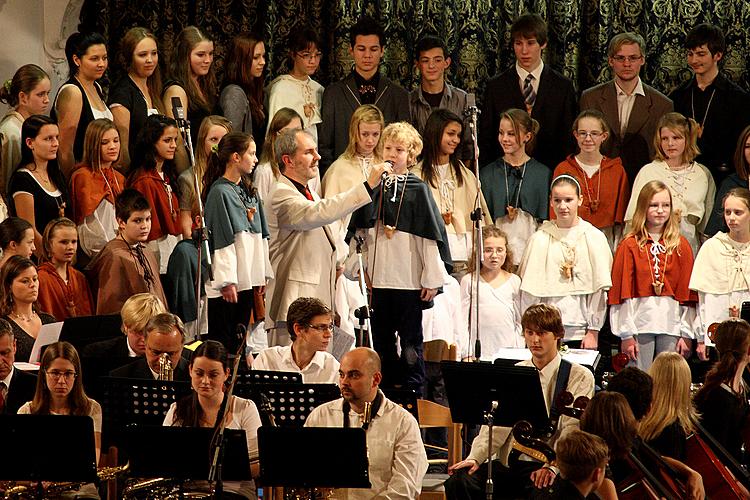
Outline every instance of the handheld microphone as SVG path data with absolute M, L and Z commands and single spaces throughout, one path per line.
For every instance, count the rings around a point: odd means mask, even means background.
M 389 175 L 390 174 L 386 171 L 381 174 L 381 180 L 385 180 Z M 393 168 L 394 163 L 393 162 L 389 160 L 385 160 L 383 163 Z

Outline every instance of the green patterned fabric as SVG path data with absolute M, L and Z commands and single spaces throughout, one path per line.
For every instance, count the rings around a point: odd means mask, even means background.
M 449 73 L 450 83 L 481 96 L 486 80 L 509 66 L 514 61 L 508 31 L 514 18 L 526 11 L 538 12 L 549 22 L 549 43 L 544 55 L 544 61 L 573 79 L 578 91 L 610 79 L 611 73 L 605 56 L 609 38 L 622 31 L 637 31 L 647 42 L 646 64 L 642 71 L 643 79 L 666 94 L 691 75 L 682 46 L 687 30 L 702 22 L 717 23 L 724 31 L 729 45 L 722 66 L 730 78 L 747 90 L 750 77 L 747 66 L 750 54 L 750 3 L 744 0 L 717 0 L 710 2 L 695 0 L 464 0 L 437 1 L 423 0 L 268 0 L 86 0 L 81 15 L 81 25 L 102 32 L 109 41 L 111 54 L 116 54 L 117 42 L 129 27 L 143 26 L 152 30 L 160 40 L 161 64 L 171 51 L 175 35 L 186 25 L 195 24 L 212 36 L 216 43 L 216 66 L 221 76 L 225 50 L 231 37 L 243 30 L 255 31 L 265 36 L 268 61 L 267 81 L 288 69 L 284 41 L 291 31 L 307 24 L 320 33 L 324 43 L 324 57 L 316 79 L 325 85 L 345 76 L 351 69 L 352 59 L 349 53 L 348 30 L 363 12 L 383 21 L 388 38 L 383 65 L 385 74 L 411 90 L 419 80 L 413 64 L 415 43 L 423 34 L 436 33 L 445 37 L 453 60 Z M 111 58 L 111 79 L 117 76 L 116 59 Z

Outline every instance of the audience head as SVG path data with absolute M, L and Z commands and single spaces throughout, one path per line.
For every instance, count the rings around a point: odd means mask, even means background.
M 166 112 L 161 98 L 162 90 L 162 82 L 159 64 L 158 42 L 154 34 L 142 27 L 133 27 L 127 31 L 120 41 L 120 45 L 118 61 L 121 68 L 137 78 L 145 78 L 152 104 L 160 113 Z
M 21 167 L 43 162 L 47 162 L 50 169 L 55 168 L 57 155 L 59 147 L 59 131 L 57 123 L 51 118 L 45 115 L 32 115 L 24 120 L 21 131 L 21 163 L 17 166 Z
M 602 112 L 594 109 L 588 109 L 582 111 L 576 118 L 573 123 L 572 132 L 577 141 L 580 152 L 585 153 L 600 152 L 601 145 L 609 137 L 609 128 Z
M 193 354 L 190 364 L 190 375 L 193 389 L 200 398 L 205 398 L 210 399 L 219 397 L 223 399 L 223 390 L 230 373 L 227 351 L 221 342 L 213 340 L 206 340 L 198 346 Z
M 49 96 L 51 85 L 50 78 L 42 68 L 34 64 L 27 64 L 20 67 L 11 79 L 5 81 L 0 88 L 0 101 L 15 109 L 25 118 L 31 115 L 48 113 L 50 101 Z
M 565 334 L 560 312 L 558 308 L 552 305 L 544 304 L 539 303 L 528 307 L 524 312 L 521 319 L 521 324 L 523 333 L 527 346 L 535 357 L 553 357 L 560 345 Z
M 265 114 L 263 110 L 263 90 L 264 84 L 263 73 L 266 63 L 265 57 L 266 53 L 264 42 L 259 35 L 248 32 L 244 32 L 234 37 L 231 42 L 226 60 L 226 73 L 225 84 L 234 84 L 242 88 L 250 102 L 250 111 L 252 115 L 252 120 L 256 123 L 262 123 L 265 119 Z M 233 124 L 234 128 L 240 129 L 243 124 Z
M 275 143 L 281 130 L 294 129 L 303 129 L 303 122 L 301 117 L 295 110 L 285 107 L 279 109 L 271 119 L 265 139 L 260 160 L 260 163 L 267 163 L 271 166 L 275 179 L 280 176 L 280 164 L 277 159 Z
M 276 157 L 282 173 L 291 179 L 304 185 L 318 174 L 318 162 L 321 158 L 318 153 L 314 137 L 307 131 L 300 129 L 287 129 L 280 132 L 275 143 Z
M 569 228 L 576 224 L 578 217 L 578 209 L 582 205 L 581 188 L 577 178 L 567 174 L 563 174 L 554 178 L 551 184 L 550 193 L 550 204 L 556 216 L 556 224 L 562 228 Z
M 697 157 L 700 152 L 697 143 L 699 130 L 699 126 L 696 121 L 691 118 L 687 118 L 680 113 L 670 112 L 662 116 L 659 120 L 656 133 L 654 137 L 654 146 L 656 150 L 655 158 L 662 161 L 666 161 L 670 159 L 675 159 L 685 163 L 690 163 Z
M 80 360 L 77 350 L 69 343 L 64 341 L 54 343 L 47 346 L 42 354 L 35 395 L 31 403 L 31 414 L 50 414 L 50 406 L 53 401 L 57 403 L 63 400 L 71 415 L 89 415 L 90 401 L 85 393 L 83 385 Z
M 433 35 L 426 35 L 417 42 L 415 49 L 415 65 L 419 70 L 422 81 L 433 82 L 441 82 L 444 80 L 445 72 L 451 64 L 451 60 L 449 52 L 445 43 L 441 38 Z
M 704 384 L 695 396 L 694 400 L 698 404 L 705 402 L 709 392 L 716 390 L 723 384 L 733 385 L 735 377 L 738 371 L 747 365 L 750 358 L 750 324 L 742 319 L 731 318 L 719 324 L 712 337 L 720 358 L 706 375 Z
M 349 37 L 350 45 L 350 53 L 354 60 L 354 64 L 356 69 L 360 74 L 369 78 L 371 74 L 377 72 L 386 42 L 385 32 L 382 27 L 377 21 L 370 17 L 364 16 L 359 19 L 351 28 Z
M 289 306 L 287 314 L 287 328 L 292 341 L 310 346 L 319 351 L 326 351 L 333 335 L 333 319 L 331 309 L 318 299 L 311 297 L 302 297 L 297 299 Z
M 42 262 L 51 262 L 54 264 L 62 264 L 60 263 L 72 264 L 75 258 L 78 246 L 78 236 L 76 223 L 67 218 L 63 217 L 54 219 L 46 225 L 43 235 L 43 250 L 41 258 Z
M 580 429 L 603 438 L 607 444 L 612 458 L 622 459 L 629 453 L 638 434 L 638 426 L 637 421 L 626 398 L 620 393 L 609 390 L 597 393 L 588 404 L 580 420 Z
M 607 386 L 608 391 L 620 393 L 625 397 L 631 409 L 636 420 L 640 421 L 650 410 L 653 394 L 653 384 L 651 376 L 647 373 L 635 367 L 625 367 L 618 373 L 612 377 Z
M 359 155 L 367 157 L 375 155 L 377 160 L 378 147 L 384 126 L 384 118 L 382 113 L 377 106 L 370 104 L 365 104 L 357 108 L 352 115 L 349 127 L 349 141 L 346 149 L 343 154 L 344 158 L 353 159 Z
M 128 298 L 121 308 L 122 330 L 127 337 L 128 343 L 131 349 L 139 356 L 144 356 L 146 348 L 145 335 L 146 326 L 152 318 L 159 314 L 167 312 L 165 306 L 158 297 L 150 293 L 139 293 Z
M 483 248 L 484 252 L 481 270 L 494 272 L 500 269 L 510 273 L 513 266 L 513 253 L 507 243 L 508 237 L 506 233 L 494 224 L 486 225 L 482 228 L 483 242 Z M 468 268 L 470 272 L 474 272 L 476 263 L 474 254 L 469 255 Z
M 159 373 L 159 357 L 166 352 L 170 360 L 173 370 L 177 368 L 181 356 L 186 333 L 183 323 L 178 316 L 170 313 L 159 313 L 151 318 L 146 325 L 145 330 L 145 336 L 146 348 L 145 353 L 147 362 L 152 371 Z
M 77 32 L 69 36 L 66 42 L 65 51 L 69 69 L 69 77 L 77 77 L 92 81 L 97 80 L 103 76 L 108 66 L 108 58 L 105 38 L 101 34 L 94 32 L 85 33 Z
M 653 380 L 653 395 L 651 412 L 642 419 L 639 432 L 644 441 L 649 441 L 660 435 L 664 428 L 676 422 L 683 430 L 687 434 L 693 431 L 695 424 L 698 420 L 698 415 L 694 408 L 691 398 L 690 388 L 691 384 L 691 374 L 689 366 L 683 356 L 676 352 L 661 352 L 654 360 L 649 372 Z
M 514 108 L 511 108 L 500 114 L 498 141 L 505 155 L 512 155 L 520 150 L 530 155 L 533 151 L 535 144 L 535 139 L 540 127 L 538 122 L 529 115 L 526 111 Z
M 38 298 L 39 289 L 38 276 L 37 270 L 35 264 L 29 259 L 18 255 L 14 255 L 5 262 L 0 272 L 0 280 L 2 283 L 2 289 L 0 289 L 0 316 L 12 316 L 15 304 L 35 304 Z
M 461 143 L 463 127 L 462 119 L 450 110 L 443 108 L 439 108 L 432 111 L 427 119 L 423 133 L 424 144 L 422 160 L 422 166 L 423 180 L 432 186 L 437 187 L 436 181 L 437 175 L 436 166 L 446 163 L 450 164 L 458 186 L 463 186 L 463 177 L 459 155 L 459 147 Z
M 117 164 L 120 158 L 121 146 L 119 132 L 113 121 L 107 118 L 99 118 L 90 122 L 87 127 L 84 141 L 82 162 L 87 165 L 95 172 L 100 172 L 102 168 L 107 168 Z
M 672 197 L 670 189 L 662 181 L 654 180 L 645 184 L 638 195 L 636 207 L 631 224 L 631 234 L 635 235 L 640 247 L 644 248 L 652 233 L 660 233 L 668 254 L 678 247 L 680 239 L 680 223 L 678 217 L 672 211 Z
M 548 36 L 547 25 L 541 16 L 537 14 L 527 13 L 517 18 L 511 26 L 510 30 L 511 40 L 517 63 L 524 69 L 530 72 L 537 68 L 541 62 L 542 50 L 547 46 Z
M 609 44 L 608 51 L 608 62 L 614 73 L 617 80 L 621 82 L 631 82 L 637 79 L 641 68 L 645 62 L 645 41 L 639 34 L 632 32 L 625 32 L 617 35 L 612 38 Z
M 0 318 L 0 380 L 4 380 L 11 372 L 15 361 L 16 343 L 12 328 L 10 324 L 7 320 Z
M 557 461 L 562 477 L 575 484 L 583 483 L 590 487 L 590 491 L 596 490 L 601 484 L 605 477 L 605 471 L 609 456 L 609 452 L 606 442 L 600 437 L 580 430 L 574 429 L 558 440 L 555 447 Z
M 736 171 L 741 180 L 748 181 L 750 174 L 750 126 L 747 126 L 742 132 L 739 137 L 737 143 L 734 156 L 734 164 Z
M 696 26 L 687 34 L 685 42 L 685 47 L 688 51 L 688 64 L 698 73 L 699 69 L 696 67 L 700 64 L 716 64 L 726 52 L 726 41 L 722 30 L 717 26 L 707 23 L 703 23 Z
M 0 223 L 0 247 L 3 253 L 3 258 L 5 259 L 13 255 L 20 255 L 21 257 L 30 258 L 36 249 L 34 242 L 34 228 L 27 220 L 17 217 L 9 217 Z
M 291 72 L 297 76 L 312 76 L 317 71 L 321 61 L 322 53 L 322 47 L 320 38 L 316 32 L 307 26 L 306 28 L 295 30 L 290 34 L 287 43 L 287 47 L 289 51 L 289 57 L 291 61 Z
M 750 234 L 750 189 L 737 187 L 730 190 L 724 197 L 722 201 L 723 215 L 729 231 L 729 237 L 737 241 L 745 241 L 744 236 Z
M 119 234 L 128 244 L 132 245 L 138 242 L 146 242 L 151 229 L 151 208 L 147 200 L 140 192 L 131 188 L 123 190 L 117 197 L 115 203 L 115 212 L 119 230 Z
M 381 151 L 381 155 L 384 160 L 392 162 L 395 173 L 405 173 L 405 170 L 415 164 L 417 158 L 422 151 L 423 143 L 419 134 L 413 126 L 406 122 L 395 122 L 386 126 L 382 133 L 379 147 Z
M 214 55 L 214 42 L 195 26 L 186 26 L 178 35 L 176 39 L 170 66 L 171 76 L 176 79 L 183 88 L 188 98 L 191 109 L 198 109 L 202 108 L 208 111 L 212 110 L 216 95 L 216 78 L 212 66 Z
M 365 347 L 359 347 L 348 352 L 342 357 L 339 372 L 340 379 L 339 384 L 342 396 L 351 405 L 356 408 L 361 407 L 364 402 L 373 402 L 382 378 L 380 357 L 375 350 Z

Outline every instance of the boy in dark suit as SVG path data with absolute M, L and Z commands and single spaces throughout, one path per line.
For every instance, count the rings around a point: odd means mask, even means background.
M 488 81 L 484 96 L 479 131 L 480 165 L 484 166 L 502 155 L 498 140 L 499 114 L 511 108 L 526 110 L 540 125 L 534 157 L 542 163 L 551 168 L 559 164 L 573 149 L 571 129 L 577 110 L 575 91 L 572 81 L 542 62 L 542 52 L 548 42 L 546 22 L 537 14 L 524 14 L 515 20 L 510 30 L 512 45 L 516 59 L 515 65 Z

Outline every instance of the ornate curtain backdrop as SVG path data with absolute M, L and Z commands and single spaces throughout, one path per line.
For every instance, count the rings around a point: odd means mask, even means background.
M 716 23 L 724 30 L 729 47 L 721 65 L 731 79 L 747 90 L 750 77 L 747 66 L 750 54 L 750 4 L 745 0 L 715 0 L 708 4 L 699 0 L 491 0 L 448 1 L 412 0 L 281 0 L 269 1 L 247 0 L 86 0 L 81 15 L 81 27 L 100 31 L 110 43 L 110 79 L 117 77 L 116 57 L 119 39 L 132 26 L 144 26 L 158 36 L 163 72 L 176 35 L 184 26 L 195 24 L 215 40 L 217 74 L 221 77 L 225 50 L 232 35 L 249 29 L 264 36 L 267 53 L 266 82 L 289 69 L 284 42 L 290 32 L 306 24 L 317 30 L 323 41 L 324 56 L 316 79 L 324 85 L 341 78 L 350 71 L 353 62 L 349 52 L 348 31 L 362 13 L 370 15 L 383 22 L 388 40 L 382 70 L 409 90 L 417 84 L 418 76 L 413 64 L 415 43 L 423 34 L 436 33 L 445 38 L 452 58 L 448 79 L 455 85 L 481 96 L 487 80 L 510 65 L 514 59 L 508 31 L 514 18 L 526 11 L 537 12 L 548 21 L 549 42 L 544 54 L 545 62 L 573 79 L 578 91 L 612 78 L 605 54 L 609 38 L 622 31 L 636 31 L 644 37 L 647 45 L 646 62 L 641 75 L 646 82 L 667 93 L 691 75 L 682 46 L 687 30 L 702 22 Z

